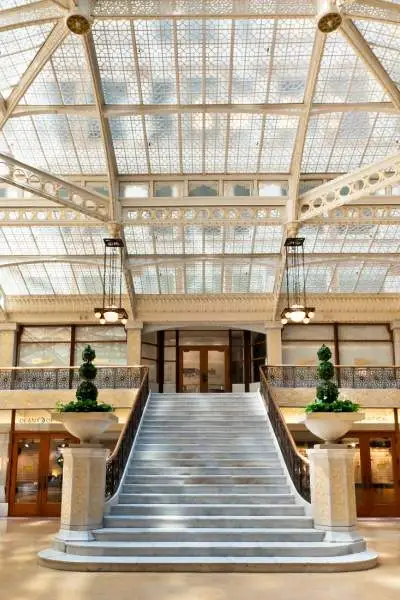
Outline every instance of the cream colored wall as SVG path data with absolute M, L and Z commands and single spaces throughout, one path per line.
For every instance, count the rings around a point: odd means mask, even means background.
M 0 367 L 8 367 L 13 366 L 14 351 L 15 345 L 15 341 L 17 328 L 16 324 L 12 323 L 4 323 L 0 325 Z

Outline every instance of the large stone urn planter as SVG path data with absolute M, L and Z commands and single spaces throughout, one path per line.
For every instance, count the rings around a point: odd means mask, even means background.
M 62 422 L 69 433 L 78 438 L 83 443 L 89 443 L 94 441 L 113 423 L 118 422 L 118 417 L 111 412 L 97 412 L 70 412 L 52 413 L 52 422 Z
M 365 415 L 363 413 L 353 412 L 314 412 L 307 414 L 304 423 L 309 431 L 319 438 L 326 442 L 333 443 L 346 434 L 352 427 L 354 423 L 363 420 Z

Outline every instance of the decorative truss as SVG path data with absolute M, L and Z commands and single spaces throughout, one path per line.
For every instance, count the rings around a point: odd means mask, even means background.
M 300 203 L 298 220 L 302 222 L 315 217 L 327 217 L 330 211 L 341 206 L 355 201 L 366 195 L 371 194 L 380 189 L 392 183 L 396 183 L 400 181 L 400 152 L 384 160 L 354 172 L 335 179 L 304 194 L 300 198 Z
M 57 204 L 67 208 L 73 209 L 86 215 L 107 222 L 109 219 L 109 201 L 103 196 L 45 172 L 30 166 L 4 153 L 0 153 L 0 180 L 56 203 Z

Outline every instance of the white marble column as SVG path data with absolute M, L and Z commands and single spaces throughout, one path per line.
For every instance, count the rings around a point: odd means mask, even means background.
M 400 321 L 395 321 L 391 323 L 391 327 L 393 335 L 393 340 L 394 360 L 394 364 L 396 365 L 400 365 Z
M 141 343 L 143 323 L 135 321 L 128 321 L 126 325 L 127 335 L 127 365 L 141 365 Z
M 361 539 L 356 530 L 356 504 L 354 474 L 354 465 L 355 449 L 338 444 L 321 444 L 308 451 L 308 456 L 310 463 L 311 502 L 315 528 L 326 532 L 325 541 L 339 542 L 349 540 L 353 541 Z
M 0 435 L 0 518 L 8 516 L 8 504 L 6 500 L 5 490 L 7 474 L 7 469 L 9 458 L 9 432 L 1 432 Z
M 54 540 L 54 545 L 68 541 L 89 541 L 93 539 L 92 531 L 102 526 L 104 512 L 105 492 L 106 459 L 109 453 L 108 449 L 98 444 L 81 444 L 71 446 L 62 450 L 64 461 L 60 529 Z
M 266 331 L 266 364 L 271 365 L 281 365 L 283 360 L 282 353 L 282 341 L 281 337 L 282 329 L 282 324 L 275 322 L 265 323 Z

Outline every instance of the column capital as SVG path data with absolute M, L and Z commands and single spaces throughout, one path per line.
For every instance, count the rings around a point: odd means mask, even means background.
M 400 320 L 395 320 L 397 321 L 392 321 L 390 324 L 390 328 L 392 331 L 396 329 L 400 329 Z
M 143 328 L 143 322 L 138 321 L 128 320 L 125 326 L 126 330 L 142 330 Z
M 13 322 L 0 322 L 0 331 L 17 331 L 18 327 L 18 324 Z
M 283 325 L 278 321 L 269 321 L 264 323 L 264 326 L 266 330 L 273 329 L 277 329 L 281 330 L 283 329 Z

